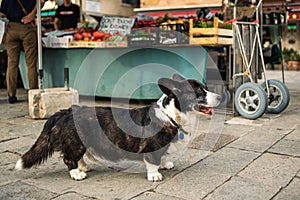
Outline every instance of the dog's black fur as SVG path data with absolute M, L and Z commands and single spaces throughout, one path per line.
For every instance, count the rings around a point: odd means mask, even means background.
M 171 79 L 163 78 L 158 81 L 158 85 L 165 95 L 159 103 L 153 103 L 148 106 L 138 108 L 130 109 L 111 107 L 86 107 L 74 106 L 69 109 L 59 111 L 49 118 L 45 124 L 41 134 L 30 150 L 23 155 L 16 165 L 16 169 L 28 168 L 42 163 L 56 151 L 62 152 L 64 162 L 70 171 L 72 178 L 79 180 L 85 177 L 75 177 L 78 175 L 72 175 L 71 171 L 78 168 L 78 163 L 85 153 L 87 149 L 95 155 L 112 162 L 117 162 L 123 159 L 134 160 L 144 160 L 147 166 L 149 180 L 159 181 L 162 177 L 156 177 L 156 174 L 149 178 L 149 171 L 148 166 L 154 171 L 160 166 L 162 157 L 166 154 L 171 143 L 176 143 L 179 139 L 178 135 L 180 131 L 186 133 L 180 123 L 182 119 L 180 113 L 184 114 L 188 112 L 196 111 L 200 112 L 208 104 L 207 93 L 202 84 L 194 80 L 187 80 L 177 74 Z M 173 101 L 174 103 L 174 109 L 178 111 L 178 116 L 169 116 L 166 113 L 162 116 L 158 116 L 158 112 L 162 112 L 168 108 Z M 216 95 L 216 102 L 220 102 L 220 96 Z M 210 113 L 206 110 L 206 114 Z

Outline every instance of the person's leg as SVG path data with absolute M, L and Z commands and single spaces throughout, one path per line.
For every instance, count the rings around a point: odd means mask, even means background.
M 37 40 L 35 31 L 31 25 L 32 24 L 28 24 L 23 28 L 25 28 L 24 33 L 22 36 L 24 52 L 25 53 L 25 57 L 27 68 L 27 73 L 29 85 L 29 89 L 37 89 L 38 87 L 38 83 L 37 64 Z
M 16 95 L 17 86 L 18 74 L 18 69 L 20 53 L 22 45 L 20 40 L 19 39 L 19 33 L 18 26 L 14 24 L 10 23 L 9 24 L 7 29 L 6 38 L 6 44 L 8 59 L 8 63 L 6 77 L 7 88 L 8 96 L 11 97 L 15 97 Z M 10 98 L 10 100 L 9 98 L 10 103 L 14 103 L 14 100 Z

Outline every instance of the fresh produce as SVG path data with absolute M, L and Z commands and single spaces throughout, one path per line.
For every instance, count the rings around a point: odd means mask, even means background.
M 95 41 L 99 42 L 104 41 L 124 41 L 124 36 L 119 33 L 112 34 L 103 32 L 104 31 L 91 31 L 81 30 L 81 32 L 78 32 L 74 34 L 74 39 L 77 41 L 84 41 L 86 42 L 91 41 Z
M 105 35 L 105 33 L 101 31 L 97 31 L 93 32 L 93 38 L 94 40 L 103 39 Z
M 83 38 L 83 37 L 80 33 L 76 33 L 74 36 L 75 40 L 82 40 Z

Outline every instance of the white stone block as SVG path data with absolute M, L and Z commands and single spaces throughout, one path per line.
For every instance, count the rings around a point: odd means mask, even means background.
M 62 109 L 67 109 L 71 107 L 73 105 L 78 105 L 79 103 L 79 95 L 77 91 L 77 90 L 70 88 L 71 89 L 67 90 L 64 88 L 47 88 L 42 93 L 39 89 L 29 90 L 28 96 L 29 106 L 29 113 L 30 117 L 37 119 L 41 119 L 48 118 L 52 115 L 58 111 Z

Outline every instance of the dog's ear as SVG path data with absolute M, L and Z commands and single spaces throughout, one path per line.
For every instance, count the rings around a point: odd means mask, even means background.
M 180 89 L 178 87 L 178 82 L 171 79 L 166 78 L 162 78 L 158 80 L 158 85 L 163 93 L 167 95 L 168 96 L 176 95 L 175 96 L 180 92 Z
M 175 73 L 173 76 L 173 80 L 177 81 L 181 81 L 186 80 L 184 77 L 179 74 Z

